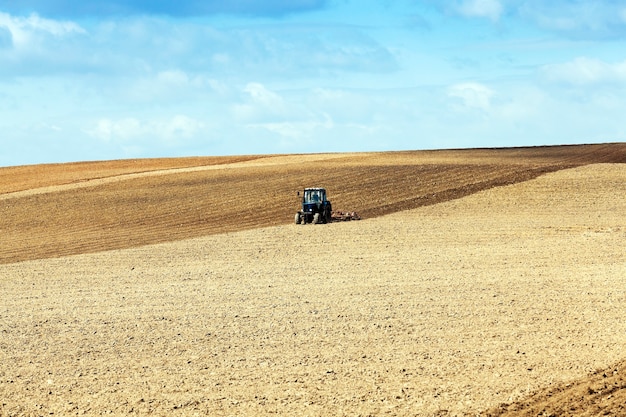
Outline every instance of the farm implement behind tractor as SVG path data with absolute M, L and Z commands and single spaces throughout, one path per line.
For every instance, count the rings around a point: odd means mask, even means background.
M 323 223 L 329 223 L 335 221 L 341 221 L 360 220 L 361 218 L 355 211 L 333 211 L 331 202 L 327 199 L 326 190 L 323 188 L 305 188 L 302 197 L 302 209 L 295 214 L 295 224 L 303 224 L 310 223 L 314 224 Z

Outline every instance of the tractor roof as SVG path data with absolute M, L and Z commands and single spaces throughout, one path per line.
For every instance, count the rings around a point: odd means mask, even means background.
M 325 188 L 305 188 L 304 191 L 319 191 L 317 190 L 321 191 L 321 190 L 325 191 Z

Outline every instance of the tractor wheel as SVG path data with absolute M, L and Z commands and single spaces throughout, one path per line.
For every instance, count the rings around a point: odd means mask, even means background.
M 313 219 L 312 223 L 314 224 L 318 224 L 320 221 L 320 213 L 315 213 L 313 217 Z
M 295 224 L 300 224 L 301 220 L 301 216 L 300 213 L 296 213 L 295 216 Z

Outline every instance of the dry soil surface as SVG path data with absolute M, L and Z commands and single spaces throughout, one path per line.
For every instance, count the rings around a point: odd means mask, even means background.
M 169 242 L 145 245 L 153 241 L 149 229 L 118 227 L 118 233 L 145 229 L 146 241 L 119 246 L 119 249 L 101 251 L 107 242 L 107 231 L 94 224 L 106 242 L 90 246 L 89 239 L 80 240 L 80 227 L 74 227 L 71 234 L 82 244 L 68 252 L 64 239 L 40 253 L 37 241 L 16 239 L 17 250 L 4 242 L 4 264 L 0 265 L 0 415 L 152 414 L 158 415 L 623 415 L 626 401 L 624 346 L 626 346 L 626 164 L 593 162 L 589 154 L 601 149 L 614 163 L 625 157 L 607 148 L 576 148 L 583 157 L 564 157 L 547 148 L 535 160 L 507 156 L 496 163 L 490 150 L 454 161 L 451 154 L 435 154 L 416 162 L 414 154 L 303 157 L 298 166 L 322 162 L 343 175 L 353 170 L 366 175 L 365 190 L 380 175 L 377 194 L 350 200 L 350 189 L 339 189 L 345 201 L 387 200 L 365 207 L 373 213 L 390 211 L 358 222 L 299 226 L 278 220 L 279 225 L 261 227 L 246 223 L 244 230 L 205 229 L 205 235 L 185 238 L 173 228 Z M 185 185 L 194 192 L 197 182 L 226 191 L 231 187 L 248 190 L 249 172 L 292 173 L 295 156 L 234 163 L 220 168 L 177 167 L 185 171 L 145 176 L 130 172 L 107 182 L 48 184 L 40 188 L 16 190 L 0 198 L 0 205 L 16 219 L 22 214 L 21 225 L 7 232 L 19 236 L 19 227 L 46 241 L 45 227 L 27 229 L 39 221 L 30 204 L 59 204 L 66 198 L 108 199 L 120 204 L 116 209 L 138 218 L 128 207 L 158 207 L 154 194 L 136 195 L 134 203 L 124 203 L 129 184 L 170 185 L 172 193 Z M 440 191 L 423 194 L 393 171 L 420 172 Z M 105 215 L 102 206 L 80 206 L 95 218 Z M 181 226 L 189 219 L 190 202 L 177 217 Z M 245 183 L 221 181 L 240 172 Z M 379 158 L 364 169 L 358 158 Z M 235 207 L 248 210 L 243 201 L 233 200 Z M 61 210 L 53 220 L 64 225 Z M 80 219 L 82 214 L 68 213 L 70 219 Z M 12 226 L 2 222 L 3 234 Z
M 335 209 L 356 210 L 364 217 L 370 218 L 462 197 L 489 188 L 531 179 L 548 172 L 594 163 L 626 163 L 626 144 L 602 144 L 598 145 L 525 148 L 347 154 L 289 155 L 199 158 L 99 162 L 0 168 L 0 264 L 19 261 L 134 247 L 149 244 L 290 223 L 299 204 L 296 192 L 307 186 L 323 186 L 327 188 Z

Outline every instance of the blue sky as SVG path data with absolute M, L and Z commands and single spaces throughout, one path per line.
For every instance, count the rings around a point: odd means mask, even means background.
M 445 2 L 432 0 L 221 0 L 128 0 L 94 1 L 47 0 L 0 0 L 0 166 L 72 161 L 181 156 L 489 147 L 626 141 L 626 2 L 611 0 L 454 0 Z

